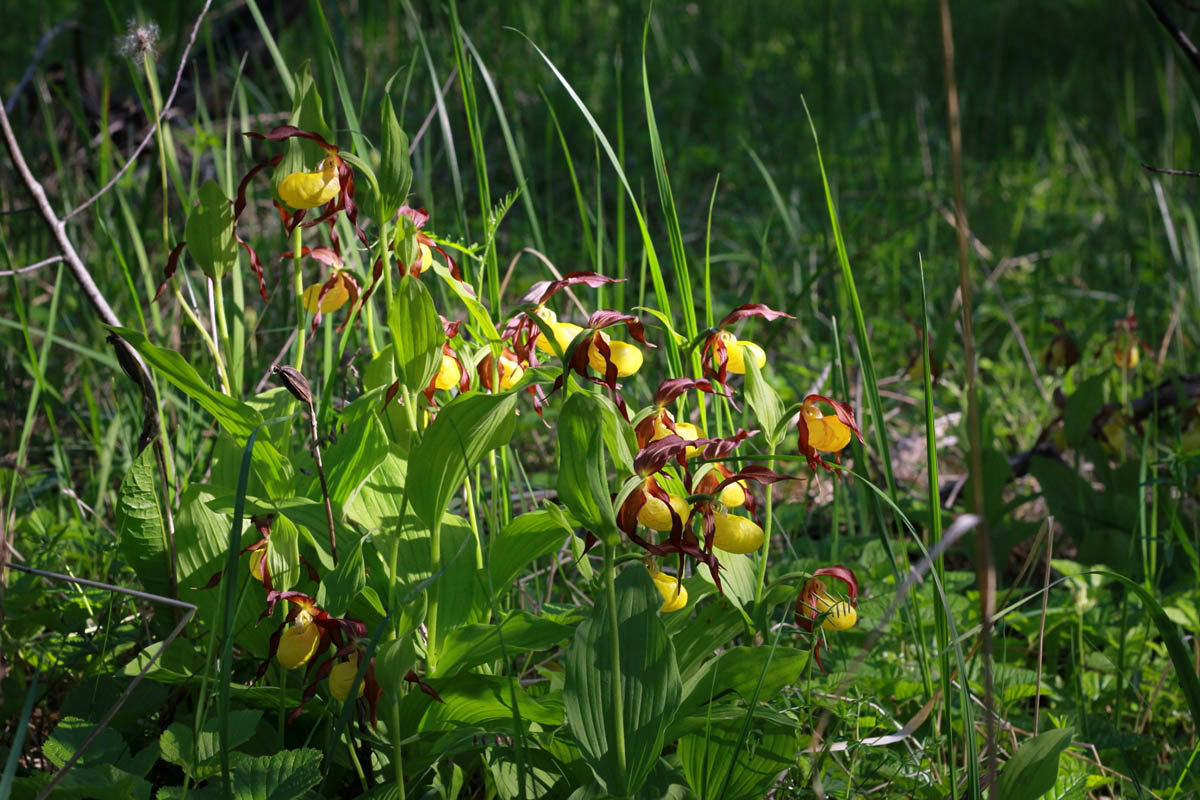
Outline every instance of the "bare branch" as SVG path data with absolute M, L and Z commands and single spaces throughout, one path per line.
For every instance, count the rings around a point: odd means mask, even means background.
M 143 150 L 147 147 L 165 116 L 172 106 L 183 75 L 187 60 L 201 24 L 211 5 L 212 0 L 206 0 L 192 28 L 189 38 L 184 48 L 171 90 L 154 123 L 122 167 L 116 173 L 101 189 L 63 217 L 63 221 L 69 220 L 86 209 L 112 188 L 133 165 Z
M 1200 51 L 1187 35 L 1171 17 L 1164 6 L 1157 0 L 1145 0 L 1160 23 L 1172 37 L 1190 60 L 1194 68 L 1200 71 Z
M 64 260 L 63 255 L 57 255 L 30 265 L 16 269 L 0 271 L 0 277 L 13 276 L 34 271 L 48 265 L 60 262 Z
M 1141 166 L 1145 169 L 1149 171 L 1162 174 L 1189 177 L 1200 177 L 1200 171 L 1187 170 L 1158 167 L 1152 165 L 1145 162 L 1141 162 Z

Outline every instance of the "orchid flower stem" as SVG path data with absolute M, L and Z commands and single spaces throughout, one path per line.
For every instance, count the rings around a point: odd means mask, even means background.
M 405 800 L 405 789 L 403 767 L 402 750 L 400 730 L 400 697 L 398 692 L 391 692 L 389 733 L 392 739 L 393 745 L 392 761 L 394 769 L 395 791 L 394 797 L 398 800 Z
M 177 282 L 173 282 L 173 287 L 176 300 L 180 308 L 196 328 L 214 360 L 222 386 L 222 391 L 227 395 L 231 394 L 230 383 L 222 356 L 214 339 L 202 322 L 184 298 Z
M 430 674 L 435 674 L 437 665 L 438 603 L 438 595 L 431 586 L 428 590 L 429 594 L 427 615 L 426 619 L 428 635 L 426 650 L 426 660 Z M 434 521 L 431 536 L 430 570 L 435 576 L 441 568 L 441 521 L 440 517 Z
M 231 342 L 228 324 L 224 305 L 222 284 L 220 280 L 215 280 L 210 277 L 209 279 L 212 290 L 212 300 L 215 306 L 217 325 L 217 332 L 218 342 L 222 351 L 224 358 L 229 359 L 231 352 Z M 238 385 L 231 383 L 230 388 L 232 394 L 240 394 Z
M 313 455 L 317 470 L 325 508 L 328 528 L 331 555 L 335 568 L 338 562 L 334 520 L 321 453 L 317 418 L 314 406 L 310 400 L 308 406 Z
M 767 565 L 771 541 L 773 517 L 773 485 L 769 483 L 764 486 L 765 508 L 765 515 L 763 527 L 764 537 L 760 552 L 757 581 L 755 592 L 755 604 L 757 613 L 761 604 L 764 591 Z M 767 469 L 773 469 L 773 458 L 775 451 L 775 445 L 771 442 L 768 452 L 769 456 L 766 462 Z
M 620 641 L 615 584 L 615 547 L 607 542 L 604 546 L 604 578 L 607 596 L 613 690 L 613 726 L 616 754 L 619 774 L 625 775 L 627 761 L 624 722 L 623 691 L 620 661 Z
M 295 301 L 296 306 L 297 328 L 293 366 L 298 372 L 302 369 L 306 340 L 305 329 L 305 310 L 303 300 L 304 291 L 301 254 L 302 240 L 302 230 L 298 223 L 292 231 L 292 245 Z

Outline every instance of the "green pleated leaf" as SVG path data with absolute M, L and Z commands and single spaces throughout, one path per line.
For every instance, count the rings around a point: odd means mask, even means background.
M 243 442 L 257 426 L 263 422 L 262 415 L 246 404 L 212 389 L 184 357 L 177 352 L 154 345 L 141 333 L 127 328 L 111 328 L 138 351 L 149 365 L 157 370 L 175 386 L 212 415 L 222 427 L 236 438 Z
M 442 346 L 445 340 L 443 328 L 432 298 L 429 292 L 418 278 L 406 275 L 396 289 L 388 309 L 388 324 L 391 335 L 397 374 L 402 384 L 414 393 L 423 391 L 434 377 L 441 365 Z
M 607 462 L 604 445 L 604 416 L 609 409 L 592 395 L 577 392 L 569 398 L 562 408 L 558 424 L 559 468 L 557 487 L 561 502 L 567 506 L 583 526 L 607 542 L 615 544 L 619 536 L 607 482 Z
M 330 498 L 335 510 L 343 507 L 384 459 L 388 451 L 388 440 L 376 411 L 383 398 L 376 394 L 359 398 L 342 411 L 341 424 L 346 427 L 334 443 L 323 449 L 323 460 L 327 473 Z M 403 411 L 394 404 L 388 404 L 398 411 Z
M 583 756 L 606 791 L 619 796 L 633 795 L 642 786 L 660 756 L 667 728 L 675 716 L 682 692 L 673 646 L 657 613 L 662 601 L 647 572 L 639 567 L 624 570 L 616 579 L 617 619 L 620 635 L 619 657 L 625 739 L 625 770 L 619 768 L 614 714 L 616 703 L 608 604 L 598 601 L 589 618 L 581 624 L 567 652 L 563 698 L 569 727 Z
M 404 202 L 408 194 L 412 178 L 412 171 L 408 152 L 409 141 L 399 123 L 389 94 L 385 93 L 381 106 L 381 162 L 377 175 L 378 193 L 373 195 L 370 206 L 371 214 L 376 220 L 385 221 L 393 217 Z
M 1005 764 L 988 796 L 996 800 L 1036 800 L 1054 787 L 1058 771 L 1059 755 L 1070 743 L 1074 728 L 1064 728 L 1046 732 L 1031 738 L 1022 743 L 1014 754 Z
M 514 718 L 512 703 L 513 681 L 506 677 L 475 674 L 460 674 L 451 679 L 429 679 L 428 683 L 438 694 L 442 702 L 436 702 L 420 691 L 410 707 L 423 706 L 425 710 L 418 725 L 420 731 L 442 731 L 458 727 L 493 725 L 499 723 L 512 723 Z M 562 725 L 562 712 L 536 701 L 518 687 L 515 691 L 521 718 L 524 723 L 536 722 L 541 725 Z
M 409 458 L 414 468 L 409 472 L 408 499 L 417 516 L 429 526 L 445 511 L 452 495 L 460 489 L 470 469 L 490 450 L 507 444 L 515 430 L 516 418 L 514 413 L 517 397 L 512 393 L 498 395 L 480 394 L 460 395 L 442 408 Z
M 280 591 L 288 591 L 300 580 L 301 572 L 299 545 L 300 533 L 298 527 L 288 516 L 279 513 L 272 522 L 271 533 L 267 550 L 267 561 L 274 588 Z
M 734 699 L 749 700 L 753 694 L 765 662 L 769 661 L 760 696 L 772 697 L 785 686 L 798 680 L 809 657 L 807 652 L 785 647 L 770 648 L 741 646 L 729 649 L 707 662 L 684 683 L 681 708 L 688 709 L 719 699 Z M 735 698 L 726 697 L 731 692 L 736 694 Z
M 320 764 L 322 753 L 316 749 L 285 750 L 270 756 L 251 756 L 241 753 L 231 753 L 231 784 L 232 795 L 235 800 L 293 800 L 321 781 Z
M 545 510 L 536 510 L 519 515 L 503 528 L 496 537 L 488 564 L 493 590 L 497 595 L 508 592 L 512 581 L 537 559 L 555 552 L 562 546 L 567 536 L 572 535 L 572 529 L 564 526 L 562 516 Z
M 118 493 L 115 512 L 118 535 L 118 551 L 135 572 L 146 591 L 165 596 L 170 596 L 168 552 L 156 472 L 156 464 L 151 447 L 146 447 L 134 460 L 124 478 Z
M 211 716 L 205 723 L 198 737 L 190 724 L 174 723 L 160 735 L 159 740 L 162 760 L 182 767 L 185 774 L 194 779 L 205 779 L 220 771 L 215 763 L 220 749 L 217 718 Z M 263 714 L 262 710 L 234 710 L 229 713 L 230 747 L 238 747 L 253 737 Z
M 334 617 L 342 617 L 349 606 L 366 585 L 366 578 L 362 547 L 369 534 L 360 538 L 354 546 L 347 551 L 341 551 L 341 559 L 335 569 L 322 577 L 317 597 L 318 605 Z
M 192 210 L 188 217 L 185 230 L 185 237 L 191 256 L 204 272 L 219 281 L 234 265 L 238 257 L 238 245 L 234 236 L 234 214 L 232 205 L 218 184 L 210 179 L 201 185 L 198 193 L 200 204 Z
M 689 784 L 700 798 L 720 797 L 726 800 L 756 800 L 766 796 L 782 772 L 794 766 L 797 748 L 795 731 L 780 725 L 766 724 L 756 714 L 751 731 L 739 748 L 739 736 L 744 723 L 745 711 L 736 719 L 712 719 L 704 731 L 682 737 L 679 741 L 678 754 L 681 766 Z M 729 780 L 722 792 L 728 772 Z
M 538 617 L 523 611 L 512 611 L 498 625 L 484 624 L 465 625 L 448 632 L 438 658 L 438 675 L 444 677 L 502 658 L 506 655 L 510 658 L 517 654 L 547 650 L 564 641 L 575 631 L 574 626 L 543 617 Z
M 779 424 L 783 415 L 783 404 L 777 392 L 764 379 L 754 358 L 746 357 L 744 360 L 746 367 L 745 397 L 748 404 L 754 413 L 755 418 L 753 426 L 761 429 L 769 444 L 772 448 L 778 445 L 787 429 L 780 430 Z

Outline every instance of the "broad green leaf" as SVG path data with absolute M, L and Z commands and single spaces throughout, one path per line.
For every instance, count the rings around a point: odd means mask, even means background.
M 184 357 L 177 352 L 154 345 L 141 333 L 125 328 L 111 328 L 138 351 L 149 365 L 156 369 L 174 385 L 211 414 L 224 429 L 243 442 L 263 420 L 262 415 L 244 403 L 212 389 Z
M 179 722 L 174 723 L 160 735 L 159 741 L 162 757 L 165 761 L 180 766 L 189 777 L 210 777 L 213 773 L 211 769 L 201 776 L 197 769 L 209 762 L 215 761 L 219 753 L 218 720 L 211 716 L 205 723 L 197 738 L 191 725 Z M 229 715 L 230 747 L 236 747 L 250 740 L 254 735 L 264 712 L 257 710 L 232 710 Z
M 146 447 L 133 461 L 121 484 L 118 494 L 115 512 L 118 534 L 118 548 L 121 555 L 135 572 L 146 591 L 165 596 L 170 596 L 169 557 L 158 488 L 157 469 L 152 447 Z
M 1089 438 L 1092 422 L 1105 402 L 1104 386 L 1108 380 L 1108 374 L 1102 373 L 1084 380 L 1067 400 L 1067 404 L 1064 413 L 1064 435 L 1068 444 L 1072 447 L 1079 447 Z
M 553 727 L 562 724 L 562 712 L 537 702 L 518 686 L 515 678 L 467 673 L 446 680 L 434 678 L 427 681 L 443 701 L 439 703 L 420 692 L 410 693 L 409 697 L 417 695 L 418 704 L 426 709 L 417 727 L 421 731 L 440 731 L 462 726 L 480 726 L 506 722 L 511 723 L 513 719 L 512 700 L 514 687 L 522 721 L 526 724 L 531 722 Z
M 689 784 L 700 798 L 721 797 L 725 800 L 756 800 L 766 796 L 780 774 L 795 765 L 797 750 L 796 733 L 791 729 L 776 725 L 764 725 L 756 714 L 749 734 L 738 748 L 739 738 L 745 715 L 744 711 L 739 719 L 715 719 L 703 732 L 681 737 L 677 751 L 682 768 Z
M 336 568 L 322 577 L 317 596 L 318 605 L 334 617 L 340 618 L 353 600 L 366 585 L 366 575 L 364 570 L 363 545 L 370 534 L 366 534 L 348 551 L 340 551 L 340 560 Z
M 748 404 L 755 414 L 754 427 L 760 428 L 772 449 L 780 443 L 783 432 L 778 428 L 783 414 L 783 404 L 777 392 L 765 380 L 754 358 L 748 357 L 744 359 L 746 367 L 745 397 Z
M 614 674 L 608 603 L 598 601 L 589 618 L 581 624 L 568 649 L 563 697 L 569 727 L 583 756 L 609 795 L 632 796 L 642 786 L 661 754 L 665 733 L 677 711 L 682 692 L 673 646 L 657 613 L 663 601 L 645 569 L 638 567 L 623 570 L 616 580 L 617 622 L 620 633 L 619 658 L 625 743 L 625 770 L 620 770 L 616 744 L 615 722 L 616 698 L 613 689 L 619 677 Z
M 42 748 L 46 759 L 57 768 L 61 768 L 75 753 L 96 727 L 94 721 L 68 716 L 61 719 Z M 118 732 L 106 726 L 77 762 L 81 766 L 91 766 L 109 763 L 115 764 L 127 753 L 128 747 Z
M 471 393 L 459 396 L 443 407 L 411 453 L 410 462 L 415 468 L 409 472 L 408 499 L 417 516 L 430 527 L 445 511 L 452 495 L 460 489 L 470 469 L 489 451 L 509 443 L 516 426 L 515 408 L 518 397 L 513 393 L 495 395 Z
M 1036 800 L 1054 787 L 1058 771 L 1059 755 L 1070 743 L 1074 728 L 1063 728 L 1046 732 L 1031 738 L 1022 743 L 1014 754 L 1005 764 L 988 796 L 996 800 Z
M 499 659 L 506 655 L 510 658 L 517 654 L 547 650 L 568 638 L 576 630 L 573 626 L 518 610 L 509 613 L 499 625 L 483 624 L 465 625 L 448 632 L 438 658 L 438 676 L 445 677 Z
M 300 580 L 301 568 L 299 546 L 300 533 L 294 522 L 288 516 L 280 514 L 275 517 L 272 523 L 267 552 L 268 566 L 274 588 L 281 591 L 285 591 L 293 587 Z
M 150 800 L 152 786 L 148 781 L 110 764 L 96 764 L 89 766 L 73 766 L 71 770 L 55 787 L 51 796 L 56 800 Z M 52 776 L 48 771 L 17 779 L 14 783 L 13 798 L 34 798 L 48 783 Z
M 721 699 L 749 701 L 759 680 L 765 662 L 770 659 L 760 696 L 772 697 L 785 686 L 798 680 L 810 656 L 807 652 L 785 647 L 772 648 L 739 646 L 727 650 L 707 662 L 683 684 L 683 700 L 680 707 L 686 709 Z M 737 698 L 725 698 L 729 692 L 736 693 Z
M 191 210 L 186 223 L 185 236 L 190 254 L 203 271 L 216 280 L 220 280 L 234 265 L 238 257 L 238 247 L 234 234 L 233 206 L 218 184 L 210 179 L 201 185 L 198 193 L 200 204 Z
M 593 396 L 583 393 L 575 393 L 566 401 L 560 415 L 558 428 L 559 466 L 557 489 L 561 500 L 579 521 L 581 525 L 609 543 L 615 543 L 619 536 L 608 487 L 607 474 L 607 461 L 604 450 L 603 416 L 608 409 Z
M 412 171 L 408 152 L 409 142 L 397 119 L 389 93 L 385 92 L 381 107 L 381 161 L 378 173 L 378 195 L 372 197 L 373 202 L 372 215 L 376 220 L 390 220 L 406 200 L 412 180 Z
M 717 548 L 713 549 L 722 568 L 720 569 L 721 585 L 725 597 L 738 607 L 744 609 L 753 599 L 757 580 L 753 563 L 748 556 L 728 553 Z M 707 565 L 702 564 L 697 567 L 696 573 L 712 584 L 712 577 Z
M 270 756 L 251 756 L 241 753 L 231 753 L 232 795 L 235 800 L 293 800 L 321 781 L 321 775 L 319 766 L 322 756 L 320 751 L 308 748 L 299 750 L 286 750 Z
M 391 334 L 397 374 L 404 386 L 414 394 L 423 391 L 435 377 L 441 365 L 442 346 L 445 341 L 444 331 L 431 295 L 419 279 L 407 274 L 396 288 L 388 309 L 387 323 Z
M 708 659 L 716 649 L 723 646 L 745 630 L 744 618 L 738 608 L 727 600 L 718 597 L 717 601 L 697 606 L 695 617 L 686 621 L 681 630 L 672 633 L 672 641 L 676 651 L 678 667 L 685 681 Z M 689 581 L 685 579 L 685 586 L 689 586 Z M 668 623 L 674 622 L 673 617 Z
M 545 510 L 536 510 L 519 515 L 501 529 L 494 540 L 488 565 L 494 593 L 498 595 L 508 592 L 511 582 L 537 559 L 555 552 L 560 549 L 568 536 L 572 535 L 572 529 L 564 526 L 562 517 Z
M 369 395 L 357 399 L 342 411 L 341 423 L 345 428 L 333 443 L 322 450 L 323 460 L 327 474 L 330 497 L 335 510 L 342 508 L 384 459 L 388 450 L 388 439 L 376 414 L 376 407 L 383 399 L 376 395 Z

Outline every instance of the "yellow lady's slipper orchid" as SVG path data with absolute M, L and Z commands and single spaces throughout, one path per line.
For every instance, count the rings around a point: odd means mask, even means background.
M 1123 369 L 1132 369 L 1136 367 L 1140 360 L 1140 352 L 1136 343 L 1123 344 L 1118 342 L 1114 349 L 1113 356 L 1114 364 Z
M 852 432 L 850 428 L 835 416 L 825 416 L 816 403 L 805 402 L 802 407 L 803 421 L 807 429 L 807 443 L 814 450 L 833 453 L 840 452 L 850 441 Z
M 672 435 L 677 435 L 686 441 L 695 441 L 703 436 L 698 426 L 688 422 L 675 422 L 675 431 L 671 430 L 661 419 L 655 421 L 654 431 L 650 439 L 651 442 L 660 440 Z M 701 447 L 688 447 L 685 452 L 685 458 L 693 458 L 701 452 Z
M 857 611 L 850 603 L 844 600 L 837 600 L 822 590 L 817 590 L 811 596 L 811 602 L 817 614 L 827 614 L 822 623 L 822 628 L 829 631 L 841 631 L 848 630 L 857 623 Z
M 264 547 L 250 552 L 249 567 L 251 576 L 261 583 L 264 582 L 264 564 L 266 556 L 266 548 Z
M 680 610 L 686 606 L 688 599 L 688 593 L 678 577 L 652 569 L 651 574 L 653 582 L 665 601 L 660 608 L 660 613 L 668 613 Z
M 661 532 L 671 531 L 673 526 L 671 515 L 666 502 L 647 493 L 644 503 L 638 513 L 638 522 L 650 529 Z M 687 521 L 690 511 L 690 507 L 684 498 L 674 494 L 669 494 L 670 506 L 683 523 Z
M 302 172 L 293 173 L 286 176 L 279 183 L 277 189 L 280 197 L 286 205 L 294 209 L 310 209 L 325 205 L 337 195 L 341 187 L 338 172 L 340 158 L 330 155 L 325 158 L 317 171 L 308 173 Z
M 511 389 L 520 381 L 524 373 L 524 367 L 513 357 L 506 353 L 501 356 L 499 363 L 500 390 L 506 390 Z
M 719 334 L 721 341 L 725 346 L 727 358 L 727 372 L 733 374 L 746 374 L 745 360 L 748 355 L 760 369 L 766 365 L 766 354 L 760 346 L 748 340 L 737 340 L 733 334 L 723 330 Z
M 571 343 L 578 334 L 583 330 L 580 326 L 567 322 L 547 321 L 554 334 L 554 341 L 565 356 Z M 537 348 L 551 355 L 555 354 L 553 345 L 544 334 L 539 336 L 536 342 Z
M 352 654 L 349 661 L 337 663 L 332 669 L 328 677 L 330 692 L 334 699 L 340 701 L 345 701 L 349 695 L 350 689 L 358 670 L 358 660 L 357 655 Z M 362 697 L 365 689 L 365 681 L 360 681 L 356 697 Z
M 292 670 L 308 662 L 316 652 L 320 636 L 312 617 L 307 611 L 301 611 L 296 620 L 283 631 L 276 654 L 277 660 L 285 669 Z
M 349 300 L 351 293 L 347 285 L 347 281 L 342 272 L 336 272 L 333 278 L 335 282 L 322 298 L 321 294 L 324 284 L 320 283 L 311 285 L 304 290 L 302 298 L 305 309 L 310 313 L 328 314 L 339 309 Z
M 643 363 L 643 354 L 639 348 L 626 342 L 611 340 L 609 336 L 602 331 L 597 331 L 589 348 L 588 355 L 589 365 L 599 373 L 604 374 L 606 370 L 606 362 L 596 343 L 595 339 L 602 339 L 610 348 L 610 360 L 616 368 L 618 377 L 627 377 L 636 373 L 641 367 Z
M 756 551 L 762 546 L 764 535 L 762 528 L 748 518 L 729 514 L 723 511 L 719 511 L 714 514 L 715 532 L 713 545 L 729 553 L 744 554 Z
M 462 372 L 458 362 L 453 356 L 443 353 L 441 365 L 435 379 L 435 385 L 437 389 L 448 391 L 458 387 L 462 376 Z

